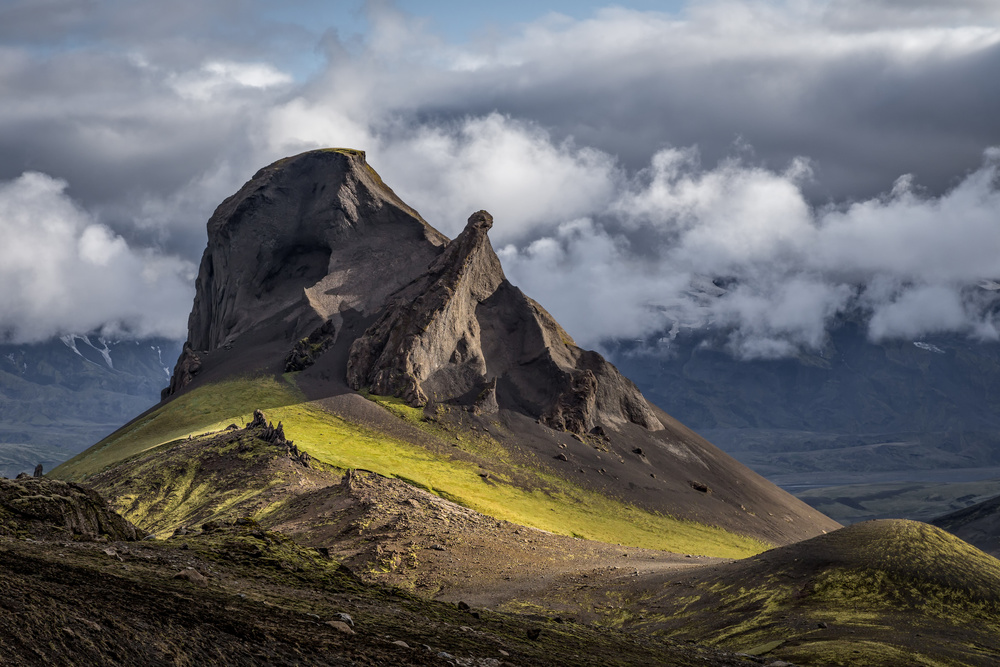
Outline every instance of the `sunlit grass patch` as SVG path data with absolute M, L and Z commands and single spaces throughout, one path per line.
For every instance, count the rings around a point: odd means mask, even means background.
M 502 468 L 486 480 L 478 464 L 441 454 L 338 417 L 309 402 L 290 384 L 271 377 L 237 379 L 201 387 L 171 402 L 144 419 L 120 431 L 53 471 L 53 476 L 78 480 L 128 457 L 189 435 L 220 430 L 231 422 L 241 426 L 250 420 L 254 409 L 263 409 L 269 421 L 284 424 L 286 437 L 317 460 L 340 469 L 363 469 L 403 480 L 486 515 L 559 534 L 619 544 L 710 556 L 741 557 L 764 551 L 768 544 L 718 528 L 650 512 L 580 487 L 558 477 L 522 465 L 514 469 L 505 456 L 490 456 L 490 462 Z M 395 399 L 372 397 L 375 401 L 409 423 L 424 423 L 422 412 Z M 464 440 L 470 450 L 502 448 L 500 444 L 487 436 L 471 435 Z M 156 506 L 170 509 L 176 498 L 157 498 Z M 508 479 L 530 480 L 530 484 L 513 485 Z M 205 490 L 193 488 L 190 493 L 201 494 Z M 428 426 L 443 433 L 439 426 Z

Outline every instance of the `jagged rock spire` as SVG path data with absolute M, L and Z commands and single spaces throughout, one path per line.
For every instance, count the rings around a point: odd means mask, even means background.
M 478 211 L 471 216 L 464 230 L 419 278 L 393 295 L 381 317 L 352 345 L 347 372 L 348 383 L 356 389 L 366 388 L 373 393 L 400 396 L 416 407 L 439 401 L 463 405 L 480 412 L 509 407 L 528 412 L 556 428 L 582 433 L 603 424 L 613 425 L 630 422 L 652 429 L 663 428 L 637 389 L 598 354 L 579 349 L 565 331 L 540 306 L 507 281 L 487 234 L 494 221 L 487 211 Z

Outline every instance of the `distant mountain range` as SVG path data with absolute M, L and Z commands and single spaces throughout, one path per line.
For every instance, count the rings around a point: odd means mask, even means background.
M 1000 466 L 1000 344 L 955 336 L 937 336 L 914 340 L 870 341 L 859 322 L 843 321 L 834 327 L 821 351 L 777 360 L 737 360 L 725 349 L 723 341 L 701 331 L 686 331 L 674 337 L 611 343 L 609 358 L 657 405 L 754 469 L 769 476 L 973 468 Z
M 168 384 L 170 371 L 180 352 L 180 343 L 166 339 L 112 340 L 95 335 L 67 335 L 40 343 L 16 345 L 0 343 L 0 474 L 11 477 L 23 471 L 31 471 L 40 462 L 46 470 L 89 446 L 157 402 L 162 388 Z

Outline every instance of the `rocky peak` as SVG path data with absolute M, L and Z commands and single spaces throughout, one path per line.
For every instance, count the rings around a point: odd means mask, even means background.
M 299 450 L 293 441 L 286 439 L 282 422 L 275 426 L 269 422 L 261 410 L 257 409 L 253 411 L 252 421 L 245 426 L 243 432 L 278 448 L 283 449 L 286 455 L 294 461 L 306 467 L 310 467 L 311 456 L 304 451 Z M 238 429 L 234 423 L 228 430 L 234 430 Z
M 487 235 L 494 222 L 488 211 L 473 212 L 460 236 L 450 242 L 398 198 L 367 164 L 362 151 L 332 149 L 305 153 L 281 160 L 259 171 L 241 190 L 221 204 L 208 222 L 209 241 L 201 263 L 188 340 L 165 397 L 180 390 L 211 364 L 216 349 L 272 349 L 265 346 L 283 345 L 285 371 L 303 371 L 329 350 L 340 350 L 330 358 L 346 360 L 346 381 L 352 388 L 401 397 L 416 406 L 449 402 L 484 414 L 507 408 L 525 413 L 558 429 L 580 432 L 631 423 L 655 430 L 662 426 L 638 390 L 597 353 L 581 350 L 545 310 L 508 282 Z
M 392 296 L 381 317 L 351 346 L 347 377 L 352 388 L 401 397 L 416 407 L 434 403 L 458 404 L 478 412 L 494 412 L 504 407 L 524 411 L 558 429 L 581 433 L 604 425 L 613 426 L 629 422 L 654 430 L 663 428 L 637 389 L 597 353 L 581 350 L 547 312 L 507 281 L 487 234 L 493 223 L 492 215 L 481 210 L 470 217 L 464 230 L 421 276 Z
M 348 365 L 348 383 L 355 388 L 368 387 L 373 393 L 400 396 L 414 405 L 425 405 L 429 400 L 452 399 L 480 390 L 487 373 L 486 362 L 480 344 L 479 325 L 475 315 L 476 306 L 493 294 L 506 278 L 486 235 L 493 221 L 489 213 L 481 210 L 471 216 L 464 231 L 446 246 L 445 250 L 418 279 L 392 296 L 381 318 L 352 345 Z
M 276 328 L 275 338 L 296 336 L 350 308 L 363 313 L 379 308 L 387 295 L 421 273 L 447 240 L 390 190 L 365 160 L 364 152 L 341 148 L 308 152 L 279 161 L 257 172 L 236 194 L 223 201 L 208 222 L 208 244 L 201 263 L 194 305 L 189 321 L 189 346 L 195 351 L 210 351 L 229 344 L 267 320 L 283 325 Z
M 208 243 L 200 265 L 186 346 L 164 398 L 186 386 L 202 367 L 205 354 L 221 348 L 229 349 L 243 337 L 252 334 L 257 344 L 295 340 L 327 322 L 329 335 L 335 341 L 346 316 L 370 317 L 382 307 L 387 296 L 420 275 L 448 241 L 394 194 L 366 161 L 362 150 L 331 149 L 308 152 L 281 160 L 258 171 L 237 193 L 222 202 L 208 222 Z

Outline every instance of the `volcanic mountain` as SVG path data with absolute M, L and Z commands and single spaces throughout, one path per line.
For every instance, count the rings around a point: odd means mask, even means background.
M 259 171 L 240 191 L 222 203 L 208 222 L 209 242 L 202 260 L 187 341 L 161 405 L 58 469 L 55 475 L 76 480 L 177 437 L 225 426 L 260 407 L 284 422 L 285 432 L 314 457 L 343 468 L 362 468 L 407 480 L 480 511 L 557 532 L 666 548 L 685 530 L 702 531 L 707 541 L 699 547 L 697 538 L 684 550 L 730 554 L 803 539 L 836 528 L 837 524 L 757 476 L 645 400 L 636 387 L 597 353 L 581 349 L 541 306 L 508 282 L 487 237 L 494 220 L 484 211 L 473 213 L 464 231 L 450 242 L 386 187 L 358 150 L 320 150 L 281 160 Z M 393 443 L 353 449 L 333 445 L 334 426 L 366 429 L 373 442 L 390 438 Z M 716 547 L 731 539 L 737 550 Z

